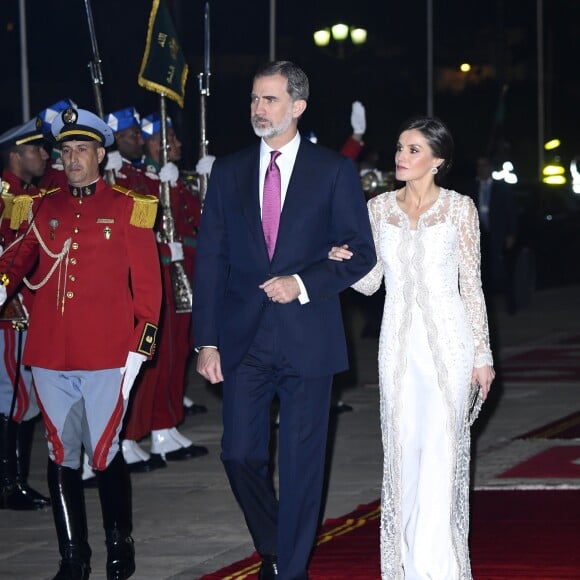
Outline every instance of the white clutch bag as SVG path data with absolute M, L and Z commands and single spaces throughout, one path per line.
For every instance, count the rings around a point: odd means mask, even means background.
M 473 425 L 479 414 L 484 401 L 483 402 L 482 391 L 480 384 L 476 381 L 470 385 L 470 390 L 467 404 L 468 406 L 468 412 L 469 426 Z

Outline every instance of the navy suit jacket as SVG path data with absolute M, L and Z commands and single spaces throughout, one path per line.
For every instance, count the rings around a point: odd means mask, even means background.
M 281 346 L 289 362 L 305 377 L 330 375 L 349 368 L 338 294 L 366 274 L 375 265 L 376 257 L 364 196 L 354 164 L 349 159 L 302 138 L 289 184 L 281 216 L 275 252 L 270 263 L 262 229 L 259 199 L 259 144 L 217 160 L 212 169 L 200 225 L 193 290 L 193 324 L 196 346 L 213 345 L 219 348 L 224 377 L 237 367 L 250 347 L 265 309 L 272 308 L 279 324 Z M 271 277 L 300 274 L 311 301 L 302 306 L 297 299 L 288 304 L 271 303 L 259 285 Z M 346 243 L 354 253 L 352 260 L 341 262 L 328 260 L 328 252 L 332 246 Z

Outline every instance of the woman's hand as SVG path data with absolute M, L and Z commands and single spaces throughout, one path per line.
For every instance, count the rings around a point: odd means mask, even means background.
M 486 364 L 485 366 L 473 369 L 471 381 L 474 382 L 478 382 L 481 387 L 482 391 L 482 397 L 484 401 L 487 398 L 493 381 L 495 377 L 495 373 L 494 368 Z
M 347 249 L 349 245 L 345 244 L 339 247 L 333 246 L 328 254 L 328 258 L 332 260 L 338 261 L 349 260 L 354 253 Z

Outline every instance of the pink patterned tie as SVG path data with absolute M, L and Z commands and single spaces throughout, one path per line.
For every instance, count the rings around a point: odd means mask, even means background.
M 269 257 L 271 261 L 274 252 L 279 226 L 281 207 L 281 178 L 280 171 L 276 163 L 276 158 L 282 154 L 278 151 L 272 151 L 270 162 L 266 171 L 263 192 L 262 219 L 263 230 Z

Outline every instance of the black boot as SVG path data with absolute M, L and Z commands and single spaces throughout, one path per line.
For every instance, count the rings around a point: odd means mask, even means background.
M 88 580 L 91 571 L 90 564 L 91 550 L 88 543 L 88 535 L 84 494 L 80 471 L 58 465 L 49 459 L 48 466 L 48 483 L 51 499 L 61 558 L 59 570 L 52 580 Z
M 107 559 L 107 580 L 125 580 L 131 577 L 135 571 L 135 554 L 133 538 L 131 537 L 132 527 L 132 509 L 130 476 L 122 454 L 119 452 L 107 468 L 96 472 L 103 519 L 103 523 L 106 535 Z
M 36 510 L 50 505 L 49 499 L 32 489 L 27 482 L 29 467 L 34 425 L 33 421 L 28 421 L 18 424 L 4 415 L 0 415 L 0 486 L 2 490 L 0 497 L 0 509 L 23 510 Z
M 6 415 L 0 413 L 0 508 L 4 508 L 6 500 L 15 491 L 16 465 L 16 458 L 15 454 L 16 440 L 16 429 L 17 425 Z
M 37 510 L 50 506 L 50 499 L 44 496 L 32 488 L 28 484 L 28 478 L 30 466 L 31 454 L 35 424 L 34 420 L 22 421 L 18 426 L 16 444 L 16 479 L 17 487 L 21 496 L 25 497 L 31 501 Z

